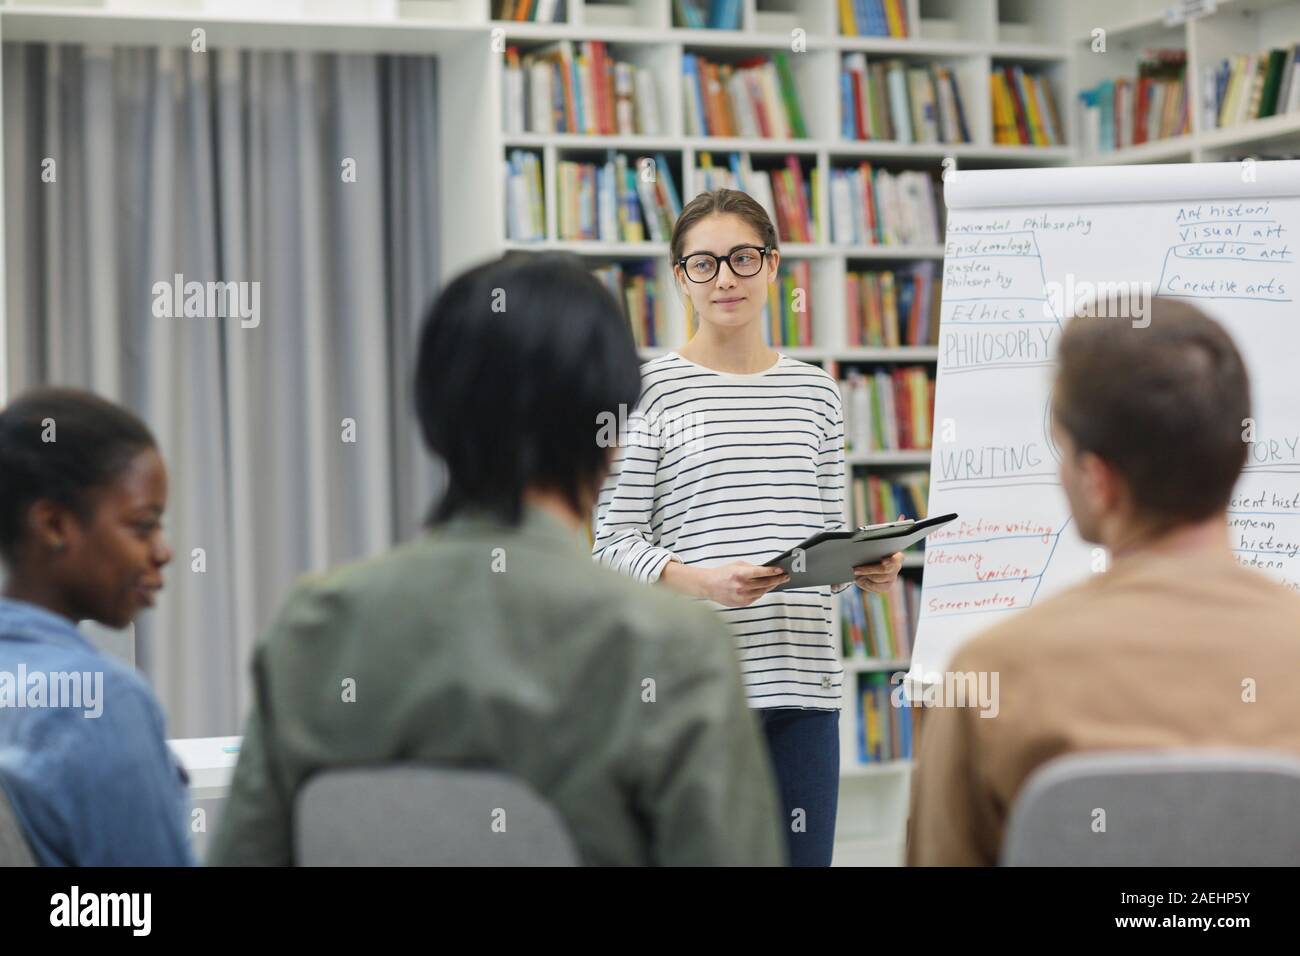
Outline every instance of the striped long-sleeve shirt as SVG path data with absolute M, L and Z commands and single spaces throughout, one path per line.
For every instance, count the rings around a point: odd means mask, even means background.
M 687 565 L 718 566 L 742 559 L 758 565 L 822 530 L 842 530 L 845 489 L 842 406 L 837 384 L 823 369 L 782 355 L 770 369 L 754 374 L 721 373 L 669 353 L 642 366 L 643 390 L 598 501 L 593 553 L 601 563 L 646 582 L 655 582 L 673 557 Z M 750 706 L 757 708 L 788 707 L 839 709 L 844 675 L 832 642 L 830 588 L 772 591 L 743 609 L 704 602 L 722 615 L 734 637 Z

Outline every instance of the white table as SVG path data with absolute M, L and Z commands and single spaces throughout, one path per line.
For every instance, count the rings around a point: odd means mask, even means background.
M 167 742 L 189 776 L 191 800 L 222 798 L 226 796 L 238 757 L 238 751 L 242 738 L 238 736 L 174 739 Z

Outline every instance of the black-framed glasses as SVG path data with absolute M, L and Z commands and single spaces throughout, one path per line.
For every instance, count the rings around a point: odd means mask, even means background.
M 726 263 L 736 277 L 752 277 L 762 269 L 765 257 L 769 249 L 765 246 L 745 246 L 732 250 L 729 254 L 718 256 L 707 253 L 698 253 L 680 258 L 677 262 L 691 281 L 698 283 L 710 282 L 718 273 L 721 261 Z

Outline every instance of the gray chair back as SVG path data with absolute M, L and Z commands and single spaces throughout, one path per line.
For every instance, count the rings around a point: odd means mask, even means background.
M 1012 807 L 1002 849 L 1001 864 L 1018 866 L 1293 866 L 1300 864 L 1300 758 L 1275 751 L 1216 749 L 1179 749 L 1175 750 L 1082 752 L 1051 760 L 1030 776 Z
M 4 789 L 0 786 L 0 866 L 11 867 L 22 867 L 35 866 L 36 862 L 28 843 L 24 832 L 11 805 Z
M 524 782 L 511 775 L 491 770 L 398 765 L 325 771 L 310 778 L 297 794 L 294 813 L 295 864 L 305 866 L 578 866 L 578 853 L 559 814 Z

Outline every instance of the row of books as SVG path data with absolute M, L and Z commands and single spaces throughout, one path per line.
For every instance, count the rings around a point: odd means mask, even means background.
M 597 268 L 592 271 L 624 307 L 637 348 L 650 348 L 666 345 L 669 337 L 665 328 L 661 296 L 653 265 L 648 263 L 632 264 L 611 263 Z
M 914 64 L 895 59 L 868 65 L 865 54 L 856 51 L 843 57 L 841 72 L 841 136 L 850 140 L 887 140 L 908 143 L 967 143 L 971 138 L 959 86 L 952 69 L 941 64 Z
M 1277 48 L 1257 54 L 1240 54 L 1221 60 L 1218 64 L 1205 67 L 1203 71 L 1202 104 L 1203 125 L 1207 129 L 1230 126 L 1251 120 L 1300 110 L 1300 42 L 1288 48 Z
M 673 0 L 674 25 L 680 27 L 738 30 L 741 24 L 742 0 Z
M 847 338 L 849 346 L 887 347 L 937 345 L 941 296 L 941 278 L 935 274 L 934 262 L 925 261 L 908 270 L 889 270 L 865 272 L 850 271 L 846 275 L 846 314 Z
M 649 70 L 628 62 L 613 60 L 604 41 L 583 41 L 575 48 L 572 41 L 562 40 L 522 54 L 517 46 L 507 46 L 502 88 L 505 132 L 660 135 L 662 128 L 654 78 Z
M 1081 135 L 1083 148 L 1090 153 L 1103 152 L 1184 134 L 1190 131 L 1186 76 L 1186 51 L 1181 49 L 1146 50 L 1139 62 L 1138 79 L 1123 78 L 1104 81 L 1078 95 L 1082 112 Z
M 905 38 L 909 35 L 906 0 L 838 0 L 840 33 L 845 36 L 867 36 Z
M 769 287 L 769 298 L 762 315 L 764 338 L 767 345 L 789 347 L 809 347 L 813 345 L 813 329 L 811 264 L 806 260 L 782 263 L 776 282 Z
M 838 244 L 867 245 L 932 245 L 940 243 L 943 235 L 939 215 L 942 205 L 939 182 L 924 170 L 903 170 L 895 173 L 864 162 L 852 169 L 832 169 L 830 193 L 832 241 Z
M 512 150 L 504 162 L 504 194 L 506 198 L 506 217 L 507 237 L 512 240 L 532 241 L 545 239 L 545 216 L 543 199 L 540 157 L 535 153 L 524 150 Z
M 610 151 L 604 164 L 562 160 L 557 165 L 559 236 L 564 239 L 593 239 L 611 241 L 666 241 L 683 206 L 666 155 L 660 152 L 652 159 Z M 894 173 L 864 163 L 853 169 L 832 171 L 832 236 L 835 243 L 853 245 L 931 245 L 940 243 L 938 184 L 928 173 L 912 169 Z M 756 199 L 774 221 L 782 242 L 814 243 L 824 234 L 816 213 L 822 202 L 819 170 L 813 167 L 806 176 L 798 157 L 787 156 L 784 168 L 754 171 L 746 154 L 731 153 L 726 166 L 715 165 L 711 153 L 699 153 L 698 183 L 702 191 L 725 186 L 745 191 Z M 933 344 L 938 322 L 931 316 L 937 300 L 914 275 L 906 282 L 894 281 L 898 318 L 893 324 L 881 318 L 879 343 L 871 337 L 875 325 L 867 325 L 875 300 L 870 291 L 849 297 L 850 344 Z M 504 165 L 508 239 L 539 240 L 546 234 L 540 156 L 531 150 L 512 149 Z
M 919 366 L 902 366 L 889 369 L 879 368 L 867 375 L 852 369 L 840 383 L 846 444 L 853 453 L 887 450 L 924 450 L 931 446 L 934 382 L 926 368 Z
M 857 718 L 857 739 L 859 761 L 870 764 L 912 759 L 914 748 L 913 710 L 902 695 L 897 695 L 902 704 L 896 707 L 893 703 L 895 687 L 885 673 L 873 672 L 859 675 Z
M 908 473 L 890 478 L 858 471 L 853 474 L 851 489 L 851 506 L 854 526 L 860 526 L 895 521 L 900 515 L 919 520 L 927 516 L 929 479 L 927 472 Z
M 941 239 L 939 182 L 924 170 L 905 170 L 895 173 L 864 162 L 855 168 L 831 170 L 832 239 L 836 244 L 872 246 L 938 245 Z M 757 199 L 772 219 L 782 242 L 816 243 L 824 233 L 816 212 L 821 206 L 821 180 L 817 167 L 805 172 L 798 157 L 786 156 L 783 169 L 753 170 L 748 154 L 728 153 L 726 165 L 718 165 L 710 152 L 699 153 L 698 184 L 702 192 L 722 187 L 742 190 Z M 615 186 L 636 175 L 635 189 L 625 187 L 621 193 L 630 197 L 652 195 L 658 215 L 650 218 L 649 235 L 656 240 L 656 223 L 666 239 L 681 207 L 666 157 L 661 153 L 655 156 L 654 182 L 648 184 L 637 170 L 620 171 L 618 158 L 612 180 Z M 886 338 L 880 344 L 934 344 L 938 321 L 930 317 L 938 300 L 929 292 L 918 300 L 909 299 L 902 312 L 912 324 L 899 331 L 899 342 Z M 564 186 L 573 180 L 572 174 L 561 174 L 560 187 L 564 203 L 580 186 Z M 605 238 L 604 234 L 571 233 L 561 230 L 565 238 Z M 560 162 L 561 167 L 596 169 L 592 164 Z M 863 308 L 851 307 L 851 317 L 868 308 L 871 302 L 860 299 Z M 851 344 L 878 344 L 866 339 Z
M 993 69 L 990 75 L 995 144 L 1048 146 L 1065 144 L 1064 130 L 1046 77 L 1028 73 L 1021 66 L 1008 66 Z
M 630 164 L 628 156 L 611 150 L 604 164 L 562 160 L 557 163 L 558 229 L 560 239 L 635 242 L 667 242 L 682 206 L 666 157 L 661 153 L 654 158 L 640 157 Z
M 494 0 L 492 7 L 492 18 L 496 20 L 507 20 L 519 22 L 551 23 L 556 22 L 563 10 L 562 0 Z
M 816 242 L 821 234 L 820 224 L 815 212 L 820 208 L 820 173 L 815 167 L 805 176 L 800 160 L 794 156 L 786 156 L 783 168 L 769 171 L 753 169 L 747 154 L 730 153 L 725 166 L 716 165 L 711 152 L 701 152 L 698 157 L 697 181 L 702 192 L 723 187 L 745 191 L 762 205 L 776 226 L 779 239 L 785 242 Z
M 692 136 L 738 136 L 754 138 L 806 138 L 807 131 L 787 56 L 784 52 L 750 57 L 735 63 L 715 63 L 698 54 L 683 54 L 683 68 L 686 134 Z
M 920 582 L 901 574 L 886 593 L 865 592 L 853 586 L 842 592 L 841 617 L 841 638 L 845 659 L 903 660 L 910 657 L 915 625 L 920 608 Z

